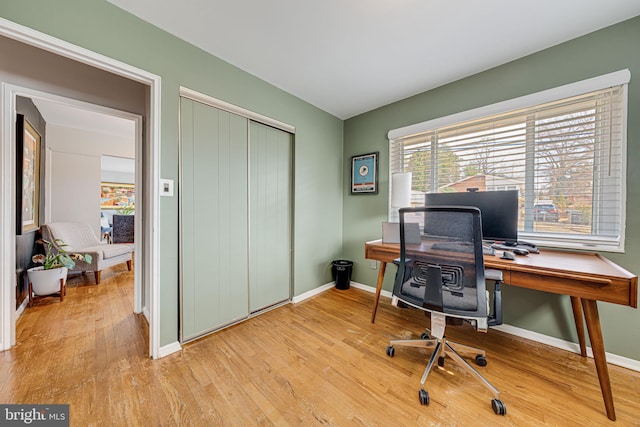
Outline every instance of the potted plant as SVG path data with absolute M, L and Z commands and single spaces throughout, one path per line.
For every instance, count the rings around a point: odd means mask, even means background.
M 123 206 L 116 209 L 116 214 L 121 215 L 133 215 L 135 211 L 135 210 L 134 206 L 130 205 L 126 205 L 128 206 Z
M 41 296 L 54 294 L 60 292 L 61 302 L 66 292 L 66 282 L 68 270 L 75 268 L 75 260 L 83 260 L 90 264 L 92 260 L 91 255 L 74 253 L 67 252 L 64 248 L 66 245 L 60 238 L 52 242 L 44 239 L 39 239 L 36 243 L 42 244 L 45 249 L 45 254 L 37 254 L 32 257 L 33 262 L 39 264 L 44 264 L 42 266 L 34 267 L 27 270 L 29 281 L 29 289 L 30 305 L 32 304 L 34 296 Z

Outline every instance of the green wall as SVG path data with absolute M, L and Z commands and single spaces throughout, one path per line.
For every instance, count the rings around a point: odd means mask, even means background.
M 635 120 L 640 111 L 640 85 L 634 83 L 640 64 L 637 42 L 640 38 L 640 18 L 636 18 L 456 82 L 350 119 L 344 122 L 148 24 L 102 0 L 0 0 L 0 16 L 4 18 L 159 75 L 162 79 L 161 144 L 161 177 L 178 180 L 178 89 L 181 85 L 295 126 L 294 278 L 296 296 L 330 280 L 328 265 L 330 260 L 342 257 L 355 260 L 353 280 L 375 286 L 377 270 L 372 270 L 364 259 L 364 241 L 381 237 L 381 222 L 387 218 L 388 183 L 388 130 L 497 102 L 626 68 L 631 70 L 632 80 L 629 86 L 628 168 L 626 254 L 604 254 L 609 258 L 637 274 L 634 262 L 638 257 L 640 219 L 635 214 L 640 205 L 640 172 L 635 166 L 640 158 L 640 121 Z M 567 340 L 576 340 L 568 299 L 548 294 L 506 287 L 505 292 L 506 323 Z M 161 346 L 177 341 L 178 332 L 178 198 L 160 199 L 161 267 Z M 640 310 L 608 304 L 599 304 L 607 351 L 640 361 Z M 349 195 L 350 156 L 372 151 L 380 151 L 380 193 L 376 195 Z M 392 273 L 388 271 L 384 289 L 391 290 Z
M 103 0 L 0 0 L 0 16 L 9 20 L 161 76 L 161 177 L 178 181 L 178 109 L 179 87 L 184 86 L 296 127 L 295 148 L 294 284 L 296 296 L 330 281 L 329 262 L 342 254 L 343 122 L 328 114 L 135 17 Z M 161 345 L 173 344 L 178 338 L 178 197 L 161 197 L 160 202 L 160 264 Z
M 347 120 L 344 126 L 344 182 L 349 183 L 350 156 L 375 151 L 380 151 L 380 193 L 372 196 L 350 195 L 346 183 L 344 193 L 343 244 L 345 257 L 355 261 L 353 280 L 375 287 L 378 271 L 369 268 L 369 262 L 364 259 L 364 242 L 381 237 L 381 222 L 387 219 L 388 187 L 388 147 L 387 132 L 396 128 L 502 101 L 627 68 L 632 72 L 629 86 L 628 121 L 626 250 L 623 254 L 603 253 L 610 259 L 636 274 L 640 273 L 638 262 L 640 251 L 640 216 L 636 214 L 640 207 L 640 124 L 640 85 L 636 81 L 640 76 L 640 16 L 632 19 L 486 71 Z M 503 287 L 505 323 L 558 338 L 577 342 L 569 298 L 523 289 Z M 640 361 L 640 310 L 600 302 L 599 307 L 607 352 Z M 392 268 L 386 275 L 384 290 L 392 290 L 393 272 Z

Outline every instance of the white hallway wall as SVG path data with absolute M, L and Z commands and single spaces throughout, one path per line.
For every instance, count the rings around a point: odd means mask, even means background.
M 52 125 L 48 125 L 46 146 L 47 150 L 46 165 L 45 192 L 46 196 L 45 221 L 50 222 L 64 221 L 83 222 L 91 224 L 99 236 L 100 214 L 100 183 L 102 179 L 101 156 L 105 155 L 117 157 L 135 158 L 135 139 L 133 134 L 129 137 L 115 136 L 88 130 Z
M 101 181 L 104 182 L 124 183 L 135 184 L 135 159 L 124 158 L 120 157 L 102 157 L 102 172 Z

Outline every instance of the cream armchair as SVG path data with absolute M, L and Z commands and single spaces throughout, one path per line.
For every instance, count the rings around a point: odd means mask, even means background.
M 92 263 L 78 260 L 73 271 L 93 271 L 94 273 L 96 284 L 100 284 L 100 274 L 103 269 L 122 263 L 126 262 L 129 272 L 132 268 L 132 253 L 134 250 L 134 245 L 129 243 L 109 244 L 101 243 L 90 225 L 85 223 L 60 222 L 46 224 L 41 227 L 42 235 L 44 239 L 55 243 L 59 239 L 67 245 L 63 248 L 68 252 L 73 252 L 92 255 Z

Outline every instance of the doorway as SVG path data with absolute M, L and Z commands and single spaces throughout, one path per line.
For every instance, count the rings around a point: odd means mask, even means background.
M 12 102 L 17 103 L 18 99 L 31 101 L 46 123 L 47 133 L 44 141 L 45 147 L 43 161 L 45 174 L 42 180 L 44 213 L 39 225 L 51 222 L 74 222 L 89 223 L 98 234 L 100 213 L 99 188 L 102 180 L 101 159 L 104 154 L 128 154 L 134 156 L 135 161 L 134 183 L 135 193 L 141 197 L 144 186 L 142 180 L 141 155 L 143 143 L 142 136 L 142 117 L 137 115 L 25 88 L 13 88 Z M 149 320 L 147 308 L 149 303 L 145 296 L 142 277 L 144 267 L 141 257 L 143 252 L 141 232 L 144 228 L 140 221 L 146 215 L 142 205 L 134 217 L 137 221 L 136 234 L 134 240 L 134 313 L 143 313 Z
M 100 189 L 104 182 L 133 183 L 133 192 L 140 200 L 143 196 L 141 156 L 142 146 L 142 116 L 67 99 L 55 101 L 49 94 L 45 97 L 31 98 L 47 124 L 44 185 L 44 217 L 42 223 L 57 222 L 78 222 L 90 224 L 96 235 L 101 237 L 99 226 L 100 217 L 103 212 L 110 216 L 115 212 L 116 206 L 111 209 L 100 201 Z M 141 274 L 142 266 L 140 256 L 142 252 L 140 231 L 144 228 L 138 222 L 138 234 L 133 240 L 135 245 L 134 264 L 139 267 L 134 270 L 134 313 L 141 313 L 148 304 L 145 300 Z M 122 161 L 107 170 L 103 165 L 103 156 L 120 156 Z M 144 217 L 143 206 L 133 218 L 139 220 Z M 114 170 L 121 165 L 128 166 L 120 170 Z
M 86 50 L 11 22 L 3 21 L 0 25 L 0 41 L 9 40 L 8 44 L 22 43 L 28 48 L 42 49 L 44 55 L 60 57 L 85 65 L 85 69 L 105 71 L 122 80 L 146 86 L 143 100 L 148 116 L 144 123 L 140 115 L 133 119 L 138 121 L 140 154 L 139 158 L 144 167 L 138 180 L 146 197 L 140 208 L 144 210 L 144 215 L 140 215 L 139 240 L 140 250 L 135 252 L 139 267 L 140 298 L 136 304 L 137 308 L 143 309 L 143 293 L 148 305 L 144 309 L 149 321 L 149 355 L 154 358 L 162 357 L 159 339 L 160 335 L 158 318 L 159 302 L 159 256 L 157 231 L 159 227 L 158 176 L 159 155 L 160 77 L 120 62 Z M 15 322 L 16 318 L 15 301 L 16 278 L 14 273 L 15 264 L 15 150 L 12 142 L 15 138 L 14 116 L 16 96 L 50 99 L 56 102 L 68 102 L 87 107 L 84 103 L 66 98 L 59 98 L 40 91 L 19 86 L 0 79 L 2 83 L 0 130 L 0 164 L 4 172 L 0 178 L 2 193 L 0 199 L 0 277 L 0 350 L 5 350 L 15 345 Z M 56 74 L 54 69 L 47 69 L 48 73 Z M 15 78 L 20 81 L 20 76 Z

